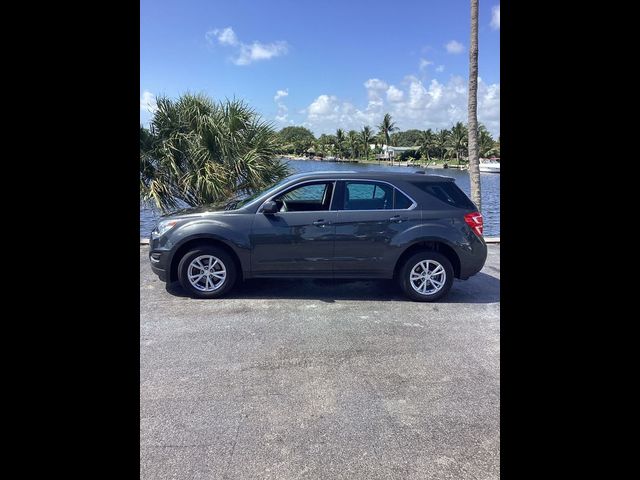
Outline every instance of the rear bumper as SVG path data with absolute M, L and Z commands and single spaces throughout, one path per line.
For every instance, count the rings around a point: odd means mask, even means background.
M 460 258 L 460 279 L 465 280 L 481 271 L 486 261 L 487 255 L 487 246 L 483 239 L 476 238 L 470 243 L 469 248 L 459 252 Z

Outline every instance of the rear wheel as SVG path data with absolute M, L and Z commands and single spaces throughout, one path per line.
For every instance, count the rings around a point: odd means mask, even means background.
M 200 247 L 186 253 L 182 258 L 178 266 L 178 279 L 183 288 L 189 292 L 192 296 L 200 298 L 217 298 L 226 294 L 233 286 L 237 277 L 236 267 L 232 258 L 224 250 L 214 247 Z
M 412 255 L 404 264 L 400 271 L 399 280 L 400 285 L 406 295 L 413 300 L 417 301 L 430 302 L 438 300 L 448 293 L 453 283 L 454 273 L 452 265 L 447 257 L 437 252 L 427 251 L 423 251 Z

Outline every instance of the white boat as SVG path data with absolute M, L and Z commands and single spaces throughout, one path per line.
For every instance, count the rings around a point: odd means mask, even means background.
M 500 173 L 500 159 L 479 159 L 479 168 L 480 172 L 491 173 Z

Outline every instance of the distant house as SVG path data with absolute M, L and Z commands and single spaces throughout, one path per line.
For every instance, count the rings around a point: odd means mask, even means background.
M 416 151 L 420 149 L 420 146 L 402 147 L 398 147 L 383 145 L 382 148 L 383 153 L 376 156 L 375 158 L 392 160 L 403 152 L 412 150 Z

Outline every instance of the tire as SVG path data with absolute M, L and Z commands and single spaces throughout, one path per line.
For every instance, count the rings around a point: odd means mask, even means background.
M 437 252 L 429 251 L 423 251 L 415 254 L 407 259 L 400 270 L 398 281 L 406 296 L 415 301 L 428 302 L 436 301 L 443 297 L 448 293 L 452 286 L 454 278 L 454 271 L 451 263 L 447 257 Z M 429 273 L 437 272 L 432 278 L 433 282 L 424 276 L 424 266 L 427 266 Z M 420 292 L 415 289 L 413 285 L 417 285 L 418 290 L 424 290 L 424 292 Z M 412 283 L 412 274 L 415 279 Z
M 238 277 L 236 264 L 233 259 L 225 250 L 215 247 L 203 246 L 187 252 L 180 261 L 178 267 L 178 279 L 181 285 L 192 297 L 209 299 L 222 297 L 232 289 Z M 213 263 L 213 270 L 209 272 L 209 265 Z M 190 276 L 194 279 L 194 283 L 190 280 Z

